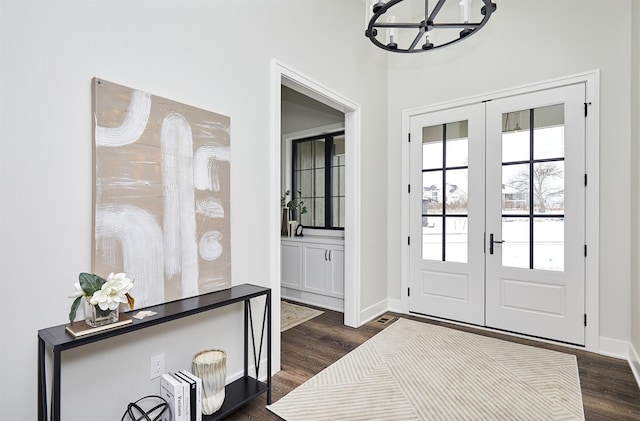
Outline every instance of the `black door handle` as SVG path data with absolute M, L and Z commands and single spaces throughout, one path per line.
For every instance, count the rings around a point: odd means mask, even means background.
M 494 243 L 501 243 L 499 244 L 506 242 L 503 240 L 494 240 L 494 235 L 492 232 L 490 235 L 490 246 L 489 250 L 490 254 L 494 254 Z

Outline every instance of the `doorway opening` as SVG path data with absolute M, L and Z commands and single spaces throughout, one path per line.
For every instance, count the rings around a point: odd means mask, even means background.
M 272 116 L 273 131 L 272 136 L 272 149 L 274 166 L 272 177 L 273 202 L 272 206 L 273 214 L 273 255 L 272 288 L 275 300 L 279 303 L 282 274 L 283 275 L 281 244 L 282 222 L 282 204 L 275 200 L 281 196 L 282 170 L 285 164 L 280 153 L 283 149 L 282 112 L 282 91 L 288 90 L 324 105 L 344 115 L 344 248 L 343 252 L 344 270 L 344 302 L 344 324 L 351 327 L 360 327 L 360 224 L 358 216 L 360 211 L 360 182 L 357 176 L 360 172 L 360 106 L 317 82 L 274 60 L 272 72 L 272 96 L 274 100 Z M 279 312 L 273 316 L 279 316 Z M 332 252 L 332 256 L 337 256 Z

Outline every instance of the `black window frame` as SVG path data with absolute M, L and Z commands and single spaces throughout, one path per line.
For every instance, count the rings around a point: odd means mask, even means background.
M 324 152 L 325 159 L 324 192 L 324 213 L 325 217 L 323 226 L 313 225 L 308 226 L 303 224 L 305 229 L 344 230 L 344 227 L 339 227 L 333 226 L 334 220 L 332 202 L 332 198 L 337 197 L 345 197 L 333 195 L 333 166 L 332 159 L 334 155 L 334 138 L 345 135 L 344 130 L 334 132 L 297 139 L 292 139 L 292 156 L 291 154 L 292 166 L 291 178 L 292 184 L 292 199 L 300 199 L 300 186 L 298 186 L 296 173 L 298 170 L 297 159 L 298 145 L 308 142 L 320 140 L 324 140 L 325 145 Z M 292 216 L 294 219 L 298 219 L 297 209 Z M 314 198 L 318 198 L 322 196 L 314 196 Z M 301 199 L 304 200 L 304 194 Z

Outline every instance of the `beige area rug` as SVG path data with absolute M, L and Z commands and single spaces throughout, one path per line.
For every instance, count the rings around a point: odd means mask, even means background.
M 324 313 L 323 311 L 318 310 L 289 303 L 285 301 L 281 301 L 281 333 L 289 329 Z
M 267 408 L 287 421 L 344 420 L 583 420 L 584 416 L 576 358 L 572 355 L 513 343 L 419 322 L 400 319 L 399 320 Z

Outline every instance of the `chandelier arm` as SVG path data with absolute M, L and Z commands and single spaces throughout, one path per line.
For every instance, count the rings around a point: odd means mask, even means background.
M 376 28 L 386 28 L 409 29 L 414 28 L 419 29 L 425 26 L 421 23 L 390 23 L 382 22 L 380 23 L 376 23 L 371 27 Z M 450 29 L 461 28 L 469 28 L 474 29 L 479 28 L 482 24 L 482 22 L 478 23 L 434 23 L 429 25 L 430 28 L 446 28 Z
M 429 16 L 427 20 L 429 22 L 434 22 L 437 15 L 445 4 L 446 0 L 439 0 L 437 4 L 435 5 L 433 10 Z
M 482 22 L 478 23 L 434 23 L 430 25 L 433 28 L 447 28 L 451 29 L 460 28 L 468 28 L 475 29 L 480 27 L 484 23 Z
M 421 23 L 393 23 L 379 22 L 381 23 L 376 23 L 371 27 L 376 28 L 390 28 L 407 29 L 416 28 L 418 29 L 422 27 Z
M 410 45 L 408 49 L 409 51 L 413 51 L 418 43 L 422 37 L 424 35 L 425 31 L 424 27 L 421 27 L 417 35 L 411 45 Z

